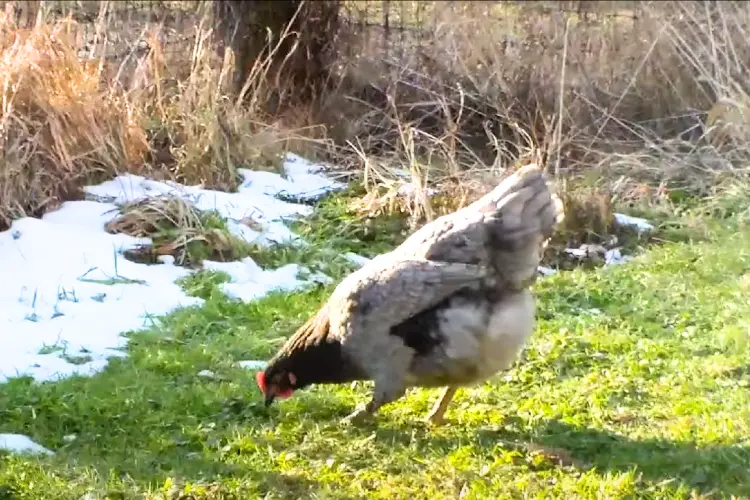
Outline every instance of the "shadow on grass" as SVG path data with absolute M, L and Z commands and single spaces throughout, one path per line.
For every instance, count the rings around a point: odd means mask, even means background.
M 492 427 L 448 423 L 441 429 L 431 429 L 419 421 L 416 413 L 402 420 L 391 415 L 380 415 L 375 423 L 343 429 L 338 421 L 352 409 L 351 402 L 324 389 L 265 409 L 257 394 L 250 394 L 243 384 L 230 396 L 217 394 L 202 406 L 175 405 L 162 409 L 153 399 L 127 398 L 129 408 L 101 408 L 102 413 L 78 424 L 91 428 L 76 429 L 80 437 L 69 445 L 48 443 L 62 453 L 41 463 L 42 469 L 52 466 L 64 476 L 73 474 L 71 464 L 97 470 L 99 477 L 121 477 L 147 488 L 160 488 L 166 477 L 203 484 L 233 498 L 231 493 L 223 493 L 233 483 L 242 483 L 256 494 L 273 494 L 277 498 L 307 498 L 326 494 L 340 479 L 326 482 L 318 477 L 315 465 L 331 457 L 367 468 L 368 461 L 377 464 L 395 457 L 410 461 L 410 457 L 445 457 L 461 447 L 471 446 L 485 463 L 492 463 L 500 448 L 528 458 L 534 452 L 552 458 L 540 461 L 525 460 L 524 467 L 540 470 L 568 467 L 584 470 L 631 472 L 652 484 L 670 482 L 675 489 L 683 485 L 709 495 L 747 497 L 750 493 L 750 448 L 737 445 L 698 446 L 694 443 L 654 439 L 636 440 L 601 429 L 578 427 L 556 420 L 542 420 L 532 427 L 518 417 L 507 417 Z M 42 428 L 59 436 L 72 430 L 65 417 L 45 415 Z M 155 410 L 158 426 L 121 421 L 127 414 L 140 420 Z M 296 454 L 301 461 L 288 467 L 283 464 L 285 452 Z M 373 448 L 364 452 L 348 445 L 366 439 Z M 110 436 L 100 433 L 108 427 Z M 410 474 L 420 474 L 418 467 Z
M 633 470 L 644 480 L 653 483 L 671 482 L 676 489 L 682 485 L 708 495 L 747 497 L 750 493 L 750 448 L 737 445 L 699 446 L 694 443 L 655 439 L 636 440 L 601 429 L 576 427 L 557 420 L 542 421 L 532 429 L 523 430 L 524 422 L 514 417 L 506 418 L 500 426 L 489 428 L 462 426 L 450 422 L 442 430 L 433 430 L 415 419 L 398 423 L 382 415 L 376 423 L 346 429 L 342 437 L 338 420 L 351 411 L 351 407 L 333 396 L 307 397 L 292 407 L 265 409 L 261 403 L 237 400 L 227 403 L 220 411 L 225 422 L 245 427 L 286 425 L 291 421 L 314 421 L 323 428 L 322 433 L 330 432 L 335 439 L 363 439 L 374 436 L 374 443 L 379 455 L 406 453 L 418 456 L 430 453 L 448 453 L 468 444 L 487 454 L 488 461 L 492 460 L 493 449 L 497 447 L 516 451 L 522 456 L 540 452 L 549 459 L 534 466 L 539 470 L 560 467 L 572 467 L 582 470 L 625 472 Z M 163 465 L 157 456 L 152 464 L 153 470 L 185 477 L 181 472 L 219 475 L 224 478 L 235 477 L 251 478 L 260 492 L 273 492 L 286 498 L 295 498 L 321 492 L 323 487 L 314 480 L 291 472 L 285 473 L 232 465 L 231 451 L 211 460 L 204 456 L 191 464 L 165 456 Z M 323 459 L 333 453 L 328 439 L 319 439 L 320 443 L 307 447 L 300 453 L 308 460 Z M 256 438 L 256 446 L 287 447 L 291 453 L 297 450 L 282 438 Z M 148 475 L 136 479 L 151 482 L 155 477 Z M 240 455 L 244 452 L 237 448 L 236 453 Z
M 676 487 L 683 485 L 702 494 L 747 498 L 750 492 L 750 447 L 741 445 L 699 446 L 691 442 L 679 442 L 663 439 L 651 439 L 635 440 L 606 430 L 571 426 L 558 420 L 543 420 L 529 432 L 516 430 L 524 425 L 519 418 L 511 417 L 505 419 L 501 427 L 490 429 L 477 428 L 473 429 L 461 428 L 461 436 L 428 436 L 432 431 L 420 423 L 389 426 L 384 422 L 378 426 L 372 425 L 356 430 L 363 436 L 375 432 L 379 442 L 399 444 L 414 449 L 414 431 L 417 426 L 425 439 L 417 441 L 432 447 L 450 450 L 460 445 L 474 444 L 477 448 L 489 451 L 498 446 L 518 452 L 521 456 L 540 452 L 549 459 L 536 466 L 541 469 L 556 467 L 572 467 L 582 470 L 625 472 L 633 470 L 643 480 L 655 483 L 670 482 Z M 457 426 L 450 422 L 446 426 Z M 456 431 L 448 429 L 449 434 Z
M 561 449 L 586 466 L 595 468 L 600 471 L 625 471 L 634 469 L 646 480 L 655 482 L 668 481 L 679 482 L 704 494 L 717 494 L 747 497 L 750 491 L 750 447 L 738 445 L 723 445 L 699 446 L 692 442 L 679 442 L 663 439 L 648 439 L 636 440 L 600 429 L 574 427 L 556 420 L 548 420 L 537 427 L 530 439 L 534 444 Z M 529 436 L 505 435 L 505 439 L 524 440 Z

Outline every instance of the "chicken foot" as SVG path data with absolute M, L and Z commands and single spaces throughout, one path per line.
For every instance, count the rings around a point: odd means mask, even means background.
M 444 423 L 444 415 L 458 388 L 457 386 L 448 386 L 443 390 L 442 394 L 426 417 L 425 420 L 435 425 L 439 425 Z
M 355 411 L 343 419 L 342 424 L 359 424 L 371 419 L 381 407 L 397 400 L 405 395 L 407 386 L 406 381 L 406 374 L 412 358 L 412 353 L 401 346 L 391 351 L 391 356 L 386 358 L 388 361 L 381 360 L 383 365 L 376 378 L 371 400 L 363 406 L 359 404 Z
M 364 405 L 359 405 L 356 410 L 343 419 L 342 423 L 347 424 L 360 424 L 372 419 L 375 414 L 381 407 L 402 397 L 406 391 L 404 385 L 400 388 L 393 388 L 383 391 L 382 387 L 378 389 L 377 384 L 371 401 Z

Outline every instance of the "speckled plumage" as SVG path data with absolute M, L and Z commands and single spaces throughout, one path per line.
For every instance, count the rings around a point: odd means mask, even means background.
M 534 328 L 534 300 L 529 288 L 536 276 L 544 244 L 561 216 L 560 204 L 552 195 L 539 169 L 530 164 L 505 179 L 494 190 L 470 205 L 423 226 L 393 251 L 379 256 L 345 278 L 337 287 L 321 310 L 293 335 L 271 362 L 265 372 L 266 379 L 296 390 L 314 383 L 334 383 L 355 380 L 374 380 L 373 399 L 352 416 L 372 415 L 383 405 L 401 397 L 409 386 L 448 387 L 432 414 L 432 420 L 439 421 L 457 387 L 477 383 L 510 366 Z M 285 382 L 290 372 L 294 383 Z

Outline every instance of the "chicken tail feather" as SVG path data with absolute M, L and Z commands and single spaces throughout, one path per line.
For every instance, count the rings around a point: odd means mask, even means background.
M 557 223 L 563 220 L 564 215 L 561 201 L 550 189 L 540 169 L 534 163 L 521 168 L 503 181 L 492 191 L 474 203 L 475 208 L 486 216 L 484 220 L 488 233 L 494 267 L 502 273 L 507 285 L 517 289 L 523 288 L 535 279 L 546 242 L 551 236 Z

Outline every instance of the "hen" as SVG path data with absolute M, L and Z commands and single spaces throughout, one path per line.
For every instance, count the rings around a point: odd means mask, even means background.
M 348 422 L 373 415 L 381 407 L 402 397 L 409 387 L 446 387 L 427 418 L 434 423 L 442 422 L 445 412 L 458 387 L 476 384 L 510 367 L 535 327 L 535 301 L 529 289 L 535 279 L 545 244 L 562 215 L 560 200 L 553 196 L 540 170 L 534 165 L 527 165 L 507 178 L 489 193 L 470 205 L 423 226 L 392 252 L 380 255 L 342 280 L 319 311 L 297 330 L 256 378 L 268 406 L 277 398 L 287 398 L 296 390 L 315 384 L 344 383 L 359 380 L 373 380 L 374 386 L 371 400 L 346 418 Z

